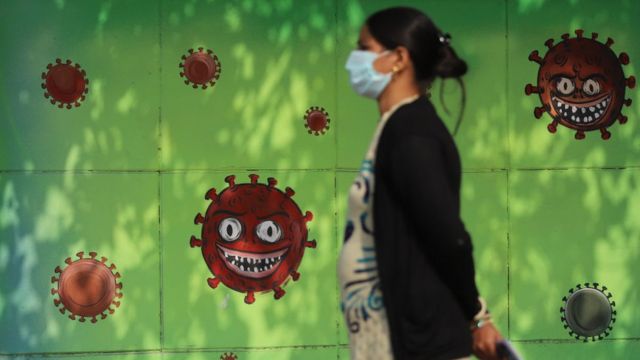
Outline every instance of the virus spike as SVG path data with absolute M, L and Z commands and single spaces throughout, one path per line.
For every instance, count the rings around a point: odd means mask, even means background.
M 191 248 L 196 247 L 201 247 L 202 245 L 202 241 L 198 239 L 194 236 L 192 235 L 190 239 L 190 244 Z
M 294 270 L 291 273 L 291 277 L 293 281 L 295 281 L 299 280 L 300 276 L 300 273 Z
M 540 119 L 544 113 L 545 112 L 545 108 L 543 107 L 536 107 L 534 110 L 534 116 L 538 119 Z
M 630 76 L 630 77 L 626 79 L 626 86 L 631 89 L 633 89 L 635 87 L 636 83 L 636 78 L 634 76 Z
M 613 39 L 609 37 L 608 39 L 607 37 L 607 40 L 605 44 L 605 46 L 610 47 L 614 44 L 614 40 Z
M 198 212 L 194 219 L 194 223 L 195 225 L 199 224 L 203 224 L 205 222 L 205 218 L 199 213 Z
M 51 290 L 51 294 L 53 295 L 58 294 L 58 290 L 53 288 Z
M 541 65 L 544 63 L 543 59 L 539 56 L 539 52 L 536 50 L 535 50 L 531 52 L 528 58 L 529 60 L 537 63 Z
M 65 259 L 65 263 L 68 265 L 69 265 L 73 262 L 70 257 L 68 257 Z
M 570 34 L 568 33 L 563 33 L 565 34 L 561 35 L 561 38 L 564 40 L 568 40 L 570 38 Z
M 85 322 L 85 320 L 84 316 L 81 316 L 79 320 L 79 322 Z
M 624 105 L 628 107 L 631 106 L 632 102 L 632 99 L 628 98 L 629 99 L 625 99 L 623 102 Z
M 101 319 L 103 320 L 107 318 L 107 316 L 104 312 L 99 315 L 101 315 Z
M 109 271 L 110 269 L 113 273 L 114 270 L 116 270 L 116 265 L 112 263 L 109 267 Z
M 72 313 L 68 316 L 70 318 L 68 319 L 75 320 L 76 320 L 76 315 Z
M 611 133 L 604 128 L 600 128 L 601 136 L 601 137 L 603 140 L 607 140 L 611 137 Z
M 213 289 L 217 288 L 220 282 L 220 279 L 218 278 L 208 278 L 207 281 L 208 285 Z
M 554 44 L 554 39 L 552 38 L 550 38 L 546 40 L 544 44 L 549 48 L 552 48 Z
M 294 196 L 295 195 L 295 191 L 289 187 L 286 187 L 285 190 L 285 195 L 290 198 Z
M 116 308 L 119 308 L 121 303 L 122 302 L 117 301 L 113 300 L 115 301 L 112 301 L 112 304 L 116 306 Z
M 57 299 L 53 299 L 54 304 L 56 307 L 60 305 L 61 303 L 61 301 L 60 300 L 56 298 Z
M 251 179 L 251 183 L 254 184 L 258 183 L 259 175 L 255 174 L 250 174 L 249 177 Z
M 54 268 L 55 273 L 61 273 L 62 271 L 60 267 L 58 266 L 56 266 L 55 270 Z
M 309 211 L 306 211 L 303 219 L 306 222 L 304 223 L 311 221 L 313 218 L 313 213 Z
M 115 311 L 115 310 L 110 307 L 106 310 L 108 310 L 109 314 L 113 315 Z
M 104 263 L 103 264 L 107 262 L 108 260 L 108 258 L 107 258 L 103 256 L 103 258 L 102 256 L 100 262 Z
M 274 293 L 274 299 L 278 300 L 279 299 L 283 297 L 286 293 L 280 286 L 277 286 L 273 289 Z
M 268 180 L 268 187 L 270 188 L 274 188 L 277 184 L 278 183 L 276 179 L 272 177 L 269 177 Z
M 248 290 L 244 300 L 246 304 L 252 304 L 255 302 L 254 291 Z
M 305 241 L 305 247 L 311 248 L 315 248 L 317 247 L 317 243 L 316 240 L 313 240 L 309 241 Z
M 584 30 L 580 29 L 576 29 L 578 30 L 575 30 L 575 35 L 576 33 L 577 38 L 579 38 L 579 39 L 583 37 Z
M 580 130 L 577 130 L 575 136 L 574 136 L 576 140 L 581 140 L 585 138 L 585 136 L 584 131 Z M 604 137 L 604 134 L 603 135 Z
M 67 309 L 65 307 L 61 307 L 60 309 L 59 307 L 59 311 L 61 314 L 65 314 L 65 313 Z
M 98 321 L 97 320 L 96 316 L 92 316 L 91 323 L 95 323 L 94 324 Z
M 617 120 L 618 120 L 620 124 L 624 124 L 628 121 L 628 117 L 624 115 L 621 113 L 620 113 L 617 118 Z
M 628 65 L 630 61 L 628 54 L 624 52 L 621 52 L 619 56 L 619 60 L 622 65 Z
M 208 190 L 204 197 L 206 201 L 207 200 L 211 200 L 213 201 L 217 200 L 217 193 L 215 188 L 212 188 Z
M 226 181 L 229 185 L 229 187 L 235 187 L 235 175 L 230 175 L 226 177 L 225 178 L 225 183 Z
M 533 93 L 539 94 L 542 93 L 543 89 L 537 86 L 535 86 L 531 84 L 527 84 L 525 88 L 525 93 L 526 95 L 530 95 Z
M 553 120 L 552 122 L 547 125 L 547 128 L 550 133 L 555 133 L 557 130 L 557 126 L 558 122 L 557 120 Z
M 598 33 L 596 32 L 592 32 L 591 37 L 592 40 L 596 40 L 598 37 Z
M 97 255 L 97 253 L 95 252 L 90 252 L 89 254 L 91 258 L 91 259 L 95 259 Z
M 54 276 L 52 276 L 51 279 L 51 283 L 59 282 L 58 281 L 59 279 Z

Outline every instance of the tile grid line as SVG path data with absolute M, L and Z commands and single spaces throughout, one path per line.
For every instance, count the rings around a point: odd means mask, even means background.
M 333 209 L 334 225 L 335 257 L 336 263 L 340 252 L 340 242 L 338 238 L 339 231 L 338 226 L 338 190 L 337 186 L 338 150 L 338 126 L 334 123 L 333 127 L 334 131 L 334 153 L 333 176 L 334 190 Z M 334 101 L 335 111 L 339 118 L 340 112 L 338 90 L 338 53 L 339 45 L 338 28 L 339 30 L 338 4 L 339 0 L 335 0 L 334 3 L 334 86 Z M 336 329 L 335 340 L 336 345 L 340 343 L 340 319 L 341 313 L 339 310 L 335 320 Z M 336 304 L 340 307 L 340 285 L 339 280 L 335 279 L 336 284 L 335 289 Z M 338 350 L 335 358 L 340 359 L 340 353 Z
M 511 156 L 511 130 L 509 116 L 509 101 L 510 97 L 509 90 L 509 18 L 509 0 L 504 0 L 505 31 L 505 66 L 506 70 L 505 79 L 505 116 L 507 132 L 507 158 L 506 181 L 506 209 L 507 233 L 506 235 L 507 257 L 507 321 L 506 338 L 511 340 L 511 253 L 511 232 L 510 209 L 510 173 L 512 157 Z
M 164 308 L 163 269 L 163 248 L 162 217 L 162 173 L 159 169 L 157 178 L 158 188 L 157 192 L 158 196 L 158 241 L 159 247 L 158 251 L 159 261 L 159 336 L 160 351 L 164 350 Z M 162 100 L 163 96 L 162 79 L 162 63 L 163 47 L 162 28 L 163 14 L 162 12 L 163 4 L 162 0 L 158 0 L 158 49 L 159 53 L 158 58 L 158 80 L 159 84 L 158 123 L 158 167 L 161 168 L 162 160 Z

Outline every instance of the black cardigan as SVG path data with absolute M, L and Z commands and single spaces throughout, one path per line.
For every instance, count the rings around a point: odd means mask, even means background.
M 472 342 L 469 323 L 479 309 L 470 237 L 459 216 L 459 196 L 461 177 L 460 159 L 452 137 L 427 98 L 423 95 L 415 101 L 399 108 L 389 119 L 380 137 L 376 154 L 374 204 L 375 243 L 383 298 L 387 313 L 395 359 L 452 359 L 471 355 Z

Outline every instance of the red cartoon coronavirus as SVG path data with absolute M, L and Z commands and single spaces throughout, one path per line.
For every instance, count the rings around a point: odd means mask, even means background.
M 217 81 L 220 77 L 221 71 L 221 65 L 218 57 L 211 50 L 200 47 L 196 52 L 193 48 L 188 50 L 189 54 L 181 57 L 182 61 L 177 65 L 182 69 L 179 74 L 181 78 L 185 78 L 184 82 L 186 85 L 190 85 L 194 88 L 198 88 L 205 89 L 214 86 Z
M 602 139 L 610 139 L 611 133 L 606 129 L 618 120 L 623 125 L 628 119 L 621 111 L 623 105 L 631 106 L 631 99 L 625 99 L 625 88 L 633 88 L 635 84 L 635 76 L 626 77 L 621 66 L 629 64 L 629 56 L 624 52 L 617 56 L 610 48 L 614 42 L 610 37 L 604 44 L 596 40 L 599 34 L 593 32 L 590 38 L 583 37 L 583 30 L 575 30 L 576 38 L 570 38 L 569 34 L 562 35 L 562 41 L 554 45 L 554 39 L 549 39 L 544 43 L 549 49 L 544 57 L 540 57 L 537 50 L 530 53 L 529 60 L 540 64 L 537 85 L 528 84 L 525 88 L 526 95 L 538 94 L 543 105 L 534 109 L 535 118 L 541 118 L 546 111 L 553 119 L 547 128 L 552 133 L 556 133 L 558 123 L 576 131 L 575 139 L 584 139 L 586 131 L 600 130 Z
M 308 211 L 304 214 L 292 199 L 294 192 L 291 188 L 287 187 L 284 192 L 276 188 L 277 180 L 269 177 L 267 184 L 258 183 L 258 175 L 250 174 L 251 183 L 236 184 L 234 175 L 225 177 L 228 187 L 219 193 L 213 188 L 206 193 L 205 198 L 211 201 L 204 216 L 198 213 L 194 219 L 194 224 L 202 224 L 201 239 L 192 236 L 190 240 L 191 247 L 201 247 L 203 257 L 214 277 L 207 280 L 210 288 L 216 288 L 220 282 L 232 289 L 246 294 L 245 301 L 248 305 L 255 301 L 254 293 L 273 291 L 276 300 L 285 295 L 282 285 L 291 278 L 295 281 L 301 276 L 297 271 L 307 247 L 315 248 L 317 242 L 307 240 L 308 235 L 307 222 L 312 220 L 312 213 Z
M 329 129 L 329 125 L 331 121 L 328 113 L 324 108 L 316 106 L 312 106 L 306 110 L 304 117 L 304 125 L 307 130 L 309 134 L 317 135 L 324 135 Z
M 43 82 L 40 87 L 45 90 L 44 97 L 50 100 L 51 104 L 57 105 L 60 108 L 65 108 L 70 109 L 73 107 L 79 107 L 82 101 L 84 101 L 89 90 L 88 87 L 89 81 L 86 76 L 86 72 L 82 69 L 80 65 L 69 60 L 63 61 L 58 58 L 54 64 L 47 64 L 47 73 L 43 72 L 41 76 Z

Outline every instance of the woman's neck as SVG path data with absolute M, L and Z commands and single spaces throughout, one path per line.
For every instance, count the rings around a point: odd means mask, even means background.
M 378 103 L 379 111 L 381 115 L 390 110 L 393 106 L 397 104 L 404 99 L 421 94 L 418 86 L 413 85 L 405 86 L 390 86 L 393 85 L 401 85 L 399 84 L 390 84 L 383 92 L 378 99 Z

